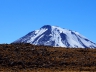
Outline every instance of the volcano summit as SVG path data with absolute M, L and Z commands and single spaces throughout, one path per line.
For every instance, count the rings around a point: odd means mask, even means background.
M 28 43 L 36 45 L 43 45 L 47 46 L 62 47 L 68 47 L 72 48 L 70 47 L 75 48 L 96 48 L 96 44 L 89 40 L 85 37 L 78 33 L 78 32 L 62 28 L 55 26 L 45 25 L 38 30 L 33 31 L 24 36 L 17 40 L 12 43 Z

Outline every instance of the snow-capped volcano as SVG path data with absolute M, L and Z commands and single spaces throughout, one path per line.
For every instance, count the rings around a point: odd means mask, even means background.
M 45 25 L 38 30 L 33 31 L 29 33 L 21 38 L 13 42 L 14 43 L 28 43 L 38 45 L 44 45 L 58 47 L 68 47 L 83 48 L 95 48 L 96 46 L 96 44 L 89 40 L 88 39 L 77 32 L 66 29 L 61 28 L 56 26 Z

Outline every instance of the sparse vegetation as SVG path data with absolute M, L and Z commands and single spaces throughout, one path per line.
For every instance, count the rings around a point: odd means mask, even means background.
M 96 49 L 92 49 L 86 48 L 85 49 L 79 48 L 63 48 L 44 46 L 37 46 L 29 44 L 1 44 L 0 47 L 0 72 L 4 72 L 7 71 L 12 72 L 10 71 L 15 72 L 13 71 L 21 72 L 25 72 L 23 71 L 28 72 L 26 71 L 31 72 L 33 72 L 38 70 L 42 72 L 42 71 L 46 72 L 50 72 L 53 71 L 51 72 L 55 71 L 53 72 L 68 71 L 96 71 Z

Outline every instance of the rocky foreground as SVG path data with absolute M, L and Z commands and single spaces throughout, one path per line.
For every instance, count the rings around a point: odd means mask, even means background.
M 78 48 L 62 48 L 47 46 L 37 46 L 29 44 L 0 44 L 0 72 L 7 72 L 5 71 L 10 72 L 37 72 L 38 70 L 42 72 L 42 71 L 47 72 L 54 72 L 58 71 L 56 72 L 65 71 L 63 72 L 68 71 L 96 71 L 96 49 L 92 49 L 86 48 L 88 49 L 84 48 L 86 49 Z

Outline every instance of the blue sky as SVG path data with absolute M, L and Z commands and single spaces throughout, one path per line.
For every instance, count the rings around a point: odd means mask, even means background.
M 83 35 L 92 41 L 96 43 L 96 32 L 95 34 L 96 28 L 96 0 L 0 0 L 0 43 L 10 43 L 25 35 L 26 34 L 31 31 L 38 29 L 44 25 L 49 24 L 49 25 L 60 26 L 60 27 L 76 31 Z

